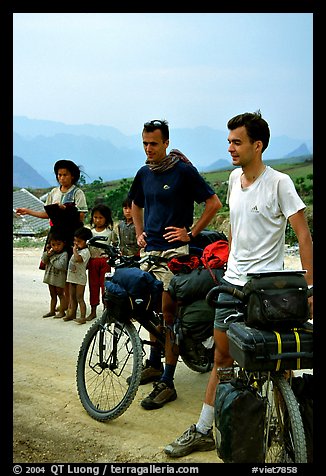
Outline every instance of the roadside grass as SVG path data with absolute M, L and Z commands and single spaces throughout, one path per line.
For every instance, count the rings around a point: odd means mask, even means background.
M 37 237 L 32 237 L 26 236 L 24 237 L 14 237 L 13 240 L 13 248 L 28 248 L 26 247 L 33 248 L 43 248 L 45 243 L 46 238 L 45 236 Z

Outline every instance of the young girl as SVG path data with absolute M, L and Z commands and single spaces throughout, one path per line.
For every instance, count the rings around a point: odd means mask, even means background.
M 63 318 L 64 321 L 74 320 L 78 324 L 82 324 L 86 323 L 86 304 L 84 300 L 84 293 L 87 280 L 87 275 L 86 271 L 88 262 L 90 257 L 90 253 L 86 242 L 92 237 L 92 233 L 90 229 L 85 227 L 82 227 L 75 231 L 74 240 L 73 253 L 69 261 L 67 276 L 67 283 L 69 283 L 69 288 L 70 302 L 66 317 Z M 79 305 L 80 317 L 77 319 L 76 314 L 78 305 Z
M 103 249 L 89 246 L 91 257 L 88 264 L 88 276 L 90 296 L 90 300 L 91 312 L 85 320 L 90 321 L 96 317 L 96 311 L 97 307 L 100 303 L 100 291 L 103 303 L 104 287 L 105 273 L 110 271 L 110 267 L 107 262 L 108 256 L 103 253 Z M 118 245 L 118 238 L 116 233 L 113 229 L 113 222 L 110 208 L 103 204 L 98 204 L 92 209 L 90 223 L 92 234 L 94 236 L 108 237 L 107 243 L 116 246 Z
M 65 248 L 66 243 L 61 234 L 53 230 L 48 237 L 48 243 L 46 246 L 46 250 L 43 252 L 42 259 L 45 265 L 45 272 L 43 282 L 48 284 L 50 294 L 51 298 L 50 303 L 50 311 L 42 316 L 45 318 L 53 316 L 55 318 L 61 318 L 65 316 L 65 310 L 67 306 L 64 290 L 65 290 L 67 272 L 68 258 L 68 253 Z M 58 314 L 55 313 L 58 298 L 59 296 L 60 305 Z

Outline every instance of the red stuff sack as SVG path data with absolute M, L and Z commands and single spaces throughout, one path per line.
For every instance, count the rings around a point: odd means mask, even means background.
M 224 268 L 228 260 L 229 252 L 229 246 L 227 240 L 218 240 L 206 246 L 203 251 L 202 255 L 201 260 L 206 268 Z
M 185 255 L 183 256 L 175 257 L 169 260 L 167 264 L 168 267 L 171 272 L 175 274 L 184 273 L 189 273 L 194 269 L 198 268 L 201 264 L 201 261 L 199 257 L 195 255 Z

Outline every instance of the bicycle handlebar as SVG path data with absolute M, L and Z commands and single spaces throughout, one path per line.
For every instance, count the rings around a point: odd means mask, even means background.
M 103 249 L 109 257 L 109 264 L 116 268 L 121 267 L 138 267 L 144 262 L 148 261 L 152 264 L 166 263 L 168 260 L 165 258 L 157 256 L 147 255 L 140 259 L 139 257 L 122 255 L 119 248 L 104 242 L 108 241 L 108 237 L 99 236 L 95 236 L 86 241 L 88 246 L 93 246 L 97 248 Z
M 91 246 L 105 250 L 110 257 L 117 257 L 121 255 L 119 251 L 118 247 L 114 247 L 114 246 L 107 243 L 100 243 L 100 241 L 107 241 L 108 237 L 99 236 L 95 236 L 87 240 L 87 245 Z
M 218 297 L 220 293 L 224 293 L 232 295 L 243 303 L 245 294 L 243 292 L 231 286 L 223 285 L 219 285 L 214 287 L 210 290 L 206 296 L 206 300 L 210 306 L 215 308 L 220 307 L 234 307 L 235 303 L 234 301 L 218 301 Z

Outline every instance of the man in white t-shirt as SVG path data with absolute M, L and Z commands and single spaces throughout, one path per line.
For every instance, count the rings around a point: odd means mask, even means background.
M 228 143 L 233 165 L 239 167 L 230 173 L 227 198 L 230 210 L 230 226 L 229 237 L 230 252 L 226 272 L 220 284 L 231 285 L 241 290 L 247 281 L 247 273 L 263 271 L 278 271 L 283 269 L 285 236 L 286 225 L 288 220 L 296 235 L 298 240 L 302 269 L 307 270 L 305 276 L 308 286 L 313 284 L 313 254 L 312 239 L 304 213 L 305 205 L 297 193 L 290 177 L 271 168 L 263 163 L 262 154 L 268 145 L 270 136 L 269 126 L 259 112 L 240 114 L 229 120 L 227 126 L 229 130 Z M 173 442 L 165 447 L 165 453 L 171 457 L 178 458 L 195 451 L 208 451 L 216 448 L 212 429 L 214 418 L 214 405 L 216 389 L 219 382 L 217 369 L 226 369 L 232 366 L 233 360 L 229 353 L 227 330 L 231 322 L 239 319 L 239 314 L 236 307 L 232 308 L 217 308 L 214 325 L 215 361 L 207 386 L 203 406 L 197 423 L 192 425 L 179 437 Z M 223 293 L 218 296 L 220 300 L 235 300 L 232 296 Z M 309 301 L 312 318 L 312 296 Z

